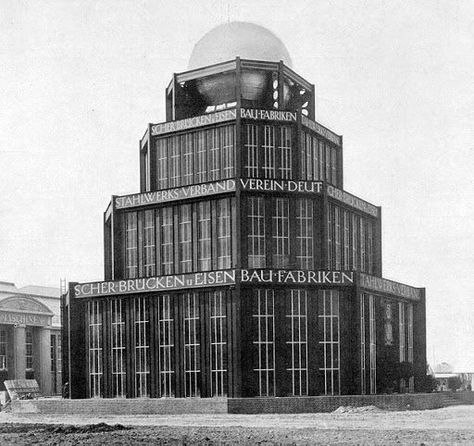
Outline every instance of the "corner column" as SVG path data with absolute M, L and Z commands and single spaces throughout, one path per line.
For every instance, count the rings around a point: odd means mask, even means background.
M 26 326 L 22 324 L 20 325 L 15 325 L 13 329 L 13 360 L 14 368 L 13 379 L 25 379 L 26 363 Z
M 46 327 L 42 327 L 38 329 L 38 346 L 39 360 L 38 362 L 39 366 L 37 380 L 42 394 L 48 396 L 46 395 L 51 395 L 51 330 Z

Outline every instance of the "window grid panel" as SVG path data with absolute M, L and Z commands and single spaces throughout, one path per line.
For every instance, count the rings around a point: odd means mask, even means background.
M 337 186 L 337 151 L 335 148 L 331 148 L 331 181 L 334 186 Z
M 198 231 L 198 252 L 197 256 L 198 264 L 198 270 L 206 271 L 211 269 L 211 220 L 210 201 L 198 202 L 198 215 L 197 219 Z
M 370 394 L 376 394 L 376 331 L 375 308 L 375 301 L 373 295 L 369 295 L 369 340 L 370 344 L 369 348 L 370 358 Z
M 313 202 L 309 199 L 298 199 L 297 204 L 297 233 L 296 235 L 297 251 L 296 255 L 297 267 L 301 269 L 313 269 L 314 265 L 313 240 Z
M 319 369 L 324 372 L 325 382 L 325 395 L 340 395 L 340 342 L 339 338 L 340 334 L 339 317 L 339 291 L 321 291 L 322 305 L 322 312 L 318 315 L 323 331 L 322 341 L 318 341 L 323 347 L 323 366 Z
M 360 218 L 360 268 L 362 272 L 367 272 L 366 263 L 366 241 L 365 224 L 365 220 L 364 218 Z
M 248 266 L 252 268 L 266 267 L 266 254 L 265 231 L 265 220 L 264 201 L 262 197 L 249 197 L 248 201 L 249 207 L 248 218 L 249 222 L 248 245 Z
M 200 377 L 200 345 L 199 338 L 200 334 L 199 313 L 199 308 L 198 295 L 195 293 L 186 293 L 184 297 L 184 353 L 185 397 L 196 397 L 200 396 L 200 387 L 199 383 Z
M 405 306 L 403 302 L 399 302 L 399 361 L 402 362 L 406 361 L 406 339 L 405 335 L 406 331 L 405 322 Z
M 276 198 L 274 202 L 275 213 L 272 217 L 273 237 L 274 246 L 273 265 L 277 267 L 284 267 L 289 265 L 289 254 L 290 250 L 289 241 L 289 200 L 286 198 Z
M 112 393 L 114 397 L 126 397 L 126 378 L 125 355 L 125 323 L 122 305 L 122 300 L 118 299 L 109 301 L 111 316 L 111 332 L 110 336 L 111 342 L 111 355 Z
M 264 141 L 263 145 L 264 157 L 264 161 L 263 168 L 264 178 L 276 178 L 276 158 L 275 135 L 275 127 L 266 125 L 264 127 Z
M 358 250 L 359 240 L 358 236 L 359 236 L 358 230 L 359 226 L 358 220 L 358 216 L 352 214 L 352 269 L 357 270 L 358 270 L 359 266 L 359 259 L 358 255 L 359 251 Z
M 98 398 L 102 397 L 102 383 L 103 375 L 102 352 L 102 321 L 101 306 L 99 301 L 92 301 L 88 303 L 89 329 L 89 396 L 92 398 Z
M 181 273 L 192 272 L 192 218 L 191 205 L 187 205 L 181 205 L 179 208 L 180 212 L 179 227 L 180 269 Z
M 341 212 L 339 207 L 335 205 L 334 210 L 334 237 L 335 259 L 335 269 L 340 271 L 341 267 L 342 248 L 341 241 Z
M 325 150 L 325 146 L 323 141 L 319 141 L 319 167 L 320 165 L 319 172 L 320 180 L 323 181 L 327 180 L 327 178 L 325 175 L 325 165 L 324 158 Z
M 158 321 L 159 335 L 159 391 L 161 397 L 175 397 L 174 376 L 174 320 L 172 310 L 172 304 L 170 295 L 163 295 L 159 297 L 159 319 Z
M 257 321 L 257 340 L 252 343 L 257 346 L 258 353 L 258 359 L 257 368 L 254 369 L 258 376 L 259 388 L 259 396 L 275 396 L 275 340 L 274 335 L 275 331 L 274 310 L 274 294 L 273 290 L 257 290 L 257 307 L 254 312 L 253 316 Z
M 153 276 L 156 274 L 155 243 L 155 218 L 153 209 L 145 211 L 144 236 L 144 264 L 145 276 Z
M 207 181 L 207 153 L 205 141 L 205 131 L 199 131 L 194 133 L 194 147 L 196 158 L 195 165 L 196 171 L 195 178 L 198 183 Z
M 306 146 L 306 178 L 308 181 L 313 179 L 314 175 L 313 174 L 314 165 L 313 167 L 312 158 L 313 158 L 312 154 L 314 147 L 313 145 L 312 147 L 312 142 L 310 134 L 306 133 L 304 133 L 304 142 Z
M 282 126 L 280 129 L 280 159 L 281 159 L 279 168 L 280 174 L 281 179 L 292 179 L 292 148 L 291 131 L 291 127 L 286 126 Z
M 360 350 L 361 372 L 361 394 L 364 395 L 366 394 L 366 345 L 365 326 L 366 328 L 365 321 L 365 297 L 363 293 L 360 296 Z
M 300 144 L 301 148 L 300 155 L 300 177 L 303 181 L 308 179 L 306 165 L 307 149 L 305 136 L 305 132 L 302 131 L 300 134 L 301 143 Z
M 209 176 L 208 180 L 211 181 L 217 180 L 222 176 L 220 171 L 221 167 L 221 153 L 219 137 L 219 129 L 215 128 L 206 131 L 206 139 L 208 154 L 208 161 L 209 171 L 208 169 Z
M 174 245 L 173 240 L 173 209 L 170 207 L 161 209 L 162 214 L 161 223 L 161 241 L 162 273 L 165 275 L 173 273 L 174 266 L 173 255 L 173 249 Z
M 149 339 L 149 312 L 147 299 L 143 297 L 134 298 L 135 314 L 135 393 L 136 397 L 149 397 L 150 373 L 150 362 Z
M 218 269 L 226 269 L 231 267 L 231 249 L 232 245 L 231 240 L 231 214 L 230 199 L 222 199 L 217 201 L 218 212 L 217 219 L 217 263 Z
M 333 218 L 334 208 L 332 205 L 328 205 L 327 220 L 327 268 L 332 270 L 333 266 L 333 247 L 334 249 L 333 242 Z
M 181 185 L 181 163 L 180 136 L 173 136 L 168 139 L 168 147 L 170 154 L 170 168 L 169 183 L 169 187 L 177 187 Z
M 246 140 L 244 146 L 246 148 L 247 158 L 247 163 L 244 167 L 246 172 L 247 177 L 259 177 L 259 153 L 258 130 L 258 126 L 251 124 L 245 124 L 246 132 L 245 131 Z
M 226 318 L 224 294 L 221 290 L 210 293 L 211 306 L 210 304 L 210 325 L 211 329 L 210 352 L 210 366 L 211 374 L 210 376 L 212 396 L 227 396 L 227 345 L 226 334 L 227 320 Z
M 157 156 L 156 155 L 157 163 L 157 168 L 158 176 L 157 181 L 159 189 L 164 189 L 168 188 L 168 165 L 167 142 L 167 138 L 161 138 L 157 140 L 156 144 Z
M 320 179 L 319 168 L 319 143 L 317 139 L 318 138 L 312 137 L 312 153 L 313 175 L 312 179 L 314 180 L 318 180 Z
M 193 159 L 194 154 L 193 149 L 193 133 L 188 133 L 188 134 L 181 136 L 182 162 L 182 166 L 183 170 L 182 175 L 182 185 L 189 185 L 193 183 L 194 170 L 193 169 L 194 166 Z
M 235 125 L 223 127 L 219 128 L 222 148 L 222 173 L 223 179 L 232 178 L 235 176 L 235 146 L 234 142 L 235 136 Z
M 136 278 L 138 275 L 138 254 L 137 213 L 135 212 L 130 212 L 126 214 L 125 240 L 126 252 L 125 251 L 126 277 L 128 278 Z
M 343 213 L 343 269 L 347 271 L 350 269 L 350 214 L 344 210 Z
M 290 290 L 289 300 L 290 304 L 289 312 L 286 316 L 290 321 L 291 334 L 290 341 L 285 342 L 290 345 L 291 351 L 291 357 L 290 368 L 286 369 L 291 372 L 292 382 L 292 395 L 297 396 L 308 395 L 308 365 L 307 330 L 307 292 L 304 290 Z

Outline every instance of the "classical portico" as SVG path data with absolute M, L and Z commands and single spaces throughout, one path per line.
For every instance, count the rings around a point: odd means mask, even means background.
M 5 379 L 36 379 L 43 395 L 50 395 L 58 392 L 58 377 L 52 377 L 52 373 L 57 373 L 57 368 L 59 340 L 59 327 L 53 327 L 53 317 L 57 320 L 56 308 L 52 304 L 53 310 L 40 300 L 47 300 L 48 297 L 23 294 L 17 289 L 7 297 L 0 288 L 0 387 Z

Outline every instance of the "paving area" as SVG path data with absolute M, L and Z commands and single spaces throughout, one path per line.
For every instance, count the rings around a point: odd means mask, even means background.
M 201 445 L 398 445 L 474 445 L 474 406 L 454 406 L 436 410 L 393 412 L 363 408 L 345 408 L 334 413 L 262 415 L 158 415 L 134 416 L 85 416 L 0 413 L 0 445 L 29 445 L 33 444 L 52 445 Z

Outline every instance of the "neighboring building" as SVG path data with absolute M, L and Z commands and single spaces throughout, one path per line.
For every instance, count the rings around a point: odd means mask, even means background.
M 433 375 L 436 381 L 438 391 L 458 391 L 472 390 L 474 372 L 468 372 L 457 369 L 445 362 L 436 365 L 434 371 Z
M 0 391 L 5 391 L 3 381 L 15 379 L 36 379 L 43 395 L 60 394 L 62 385 L 61 368 L 60 299 L 59 289 L 39 286 L 29 286 L 17 288 L 14 283 L 0 282 Z
M 197 44 L 191 58 L 190 71 L 174 75 L 166 91 L 166 123 L 149 124 L 140 144 L 140 193 L 113 197 L 104 215 L 105 255 L 105 282 L 71 283 L 63 301 L 65 381 L 69 383 L 72 397 L 237 397 L 363 394 L 417 390 L 426 372 L 425 290 L 382 278 L 381 209 L 343 190 L 343 138 L 315 121 L 314 86 L 292 70 L 287 49 L 272 33 L 256 25 L 231 23 L 214 29 Z

